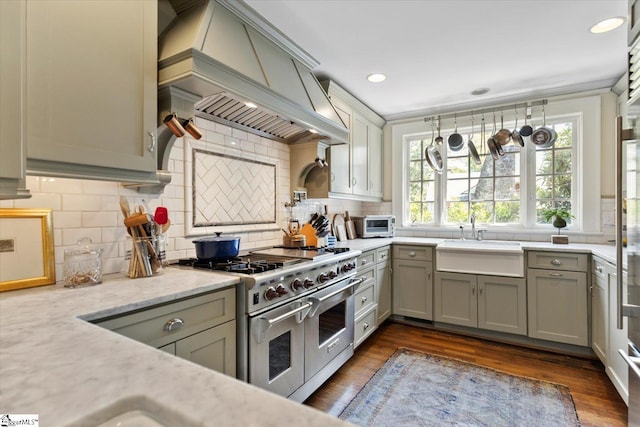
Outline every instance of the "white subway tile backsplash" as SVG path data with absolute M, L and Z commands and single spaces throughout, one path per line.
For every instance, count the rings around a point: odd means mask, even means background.
M 77 246 L 80 240 L 86 237 L 90 238 L 93 244 L 98 244 L 102 243 L 102 236 L 100 228 L 95 227 L 93 228 L 70 228 L 62 230 L 62 246 L 73 247 Z
M 77 180 L 61 178 L 40 178 L 40 192 L 45 193 L 58 193 L 77 194 L 81 194 L 85 192 L 83 182 Z
M 99 196 L 88 194 L 70 194 L 62 193 L 62 208 L 67 211 L 71 210 L 84 211 L 99 211 L 101 207 L 102 198 Z

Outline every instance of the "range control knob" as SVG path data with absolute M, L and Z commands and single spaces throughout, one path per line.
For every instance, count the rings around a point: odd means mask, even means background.
M 319 283 L 323 283 L 330 279 L 327 273 L 325 272 L 321 272 L 318 277 L 318 281 Z
M 313 286 L 314 285 L 314 281 L 309 278 L 305 278 L 303 284 L 304 288 L 307 289 Z
M 298 278 L 296 278 L 292 281 L 291 286 L 291 287 L 293 291 L 297 291 L 301 289 L 303 286 L 303 281 Z
M 338 275 L 338 273 L 334 270 L 333 270 L 329 272 L 329 275 L 328 273 L 330 279 L 333 279 L 337 277 Z
M 282 296 L 288 294 L 289 292 L 285 287 L 283 284 L 278 284 L 275 290 L 278 295 L 278 296 Z
M 269 286 L 265 292 L 265 298 L 270 301 L 274 299 L 279 297 L 280 295 L 273 286 Z
M 351 270 L 350 269 L 349 264 L 345 264 L 341 267 L 341 271 L 344 273 L 346 273 Z

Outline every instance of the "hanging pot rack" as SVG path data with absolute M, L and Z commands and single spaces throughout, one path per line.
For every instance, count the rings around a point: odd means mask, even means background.
M 453 119 L 459 119 L 462 117 L 478 115 L 491 114 L 507 111 L 514 111 L 547 105 L 549 100 L 543 99 L 541 100 L 524 102 L 512 104 L 502 105 L 491 107 L 461 111 L 458 111 L 445 114 L 435 114 L 424 118 L 425 122 L 446 120 Z M 528 112 L 526 116 L 530 116 Z

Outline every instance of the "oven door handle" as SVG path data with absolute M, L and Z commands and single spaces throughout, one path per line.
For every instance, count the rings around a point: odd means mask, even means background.
M 350 290 L 352 295 L 355 291 L 365 279 L 363 278 L 351 278 L 348 284 L 322 297 L 318 298 L 312 296 L 308 298 L 312 305 L 313 306 L 308 315 L 311 319 L 316 313 L 320 306 L 320 304 L 336 295 L 340 294 L 346 290 Z
M 312 307 L 312 302 L 308 302 L 295 309 L 294 309 L 272 319 L 264 317 L 260 317 L 254 320 L 258 323 L 256 328 L 252 328 L 254 333 L 254 337 L 258 343 L 262 343 L 264 340 L 268 331 L 270 330 L 272 326 L 300 313 L 302 313 L 296 321 L 300 325 Z
M 619 349 L 618 352 L 620 355 L 629 366 L 629 367 L 638 378 L 640 378 L 640 358 L 638 357 L 631 356 L 627 355 L 623 349 Z

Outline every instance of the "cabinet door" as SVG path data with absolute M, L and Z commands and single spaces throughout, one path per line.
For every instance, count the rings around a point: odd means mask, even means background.
M 592 274 L 591 301 L 592 314 L 591 319 L 592 341 L 591 348 L 606 367 L 607 365 L 608 317 L 608 279 L 605 271 L 602 277 L 597 270 Z
M 360 195 L 369 195 L 368 180 L 368 129 L 369 125 L 367 121 L 356 113 L 353 114 L 353 127 L 351 131 L 352 143 L 352 178 L 353 194 Z
M 343 193 L 352 194 L 351 179 L 351 144 L 342 144 L 340 145 L 333 145 L 329 148 L 330 188 L 331 192 Z M 352 128 L 352 113 L 350 108 L 334 98 L 332 98 L 334 105 L 338 114 L 349 130 Z
M 198 364 L 233 377 L 236 377 L 236 323 L 235 320 L 201 332 L 176 342 L 176 354 L 177 356 L 191 361 Z
M 535 338 L 564 343 L 584 346 L 588 345 L 587 290 L 587 280 L 586 273 L 565 271 L 528 269 L 528 336 Z
M 477 302 L 476 291 L 477 281 L 475 275 L 452 273 L 440 273 L 435 273 L 434 292 L 434 317 L 436 322 L 442 322 L 464 326 L 477 327 Z
M 383 134 L 381 129 L 374 126 L 370 125 L 368 129 L 369 133 L 368 150 L 368 164 L 369 186 L 369 195 L 375 197 L 382 197 L 383 193 Z
M 86 2 L 27 1 L 26 78 L 26 110 L 27 168 L 29 172 L 59 175 L 109 177 L 116 180 L 120 175 L 115 171 L 108 172 L 99 168 L 141 172 L 140 179 L 149 178 L 156 170 L 156 151 L 152 146 L 157 123 L 157 3 L 150 1 L 119 1 L 116 8 L 111 0 L 95 0 Z
M 525 279 L 487 276 L 478 276 L 478 328 L 523 335 L 527 335 L 527 302 L 526 283 Z
M 433 267 L 431 262 L 399 259 L 393 261 L 393 314 L 428 320 L 433 320 L 433 286 L 432 271 Z
M 377 323 L 379 324 L 388 318 L 391 314 L 392 291 L 391 286 L 391 276 L 390 261 L 381 261 L 376 266 L 376 291 L 378 310 L 378 316 Z
M 623 316 L 623 329 L 617 329 L 617 275 L 611 270 L 608 275 L 609 305 L 609 342 L 606 372 L 619 393 L 625 402 L 628 402 L 628 366 L 624 361 L 618 352 L 619 348 L 627 352 L 628 344 L 628 319 Z M 623 303 L 627 304 L 626 297 L 624 297 Z M 623 280 L 627 281 L 626 272 Z

